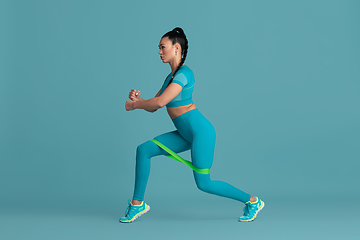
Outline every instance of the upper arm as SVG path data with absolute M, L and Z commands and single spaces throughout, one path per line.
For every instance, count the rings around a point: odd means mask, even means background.
M 173 80 L 172 83 L 176 83 L 182 86 L 183 87 L 185 87 L 186 84 L 187 86 L 188 80 L 184 73 L 181 72 L 177 74 L 176 75 Z
M 181 92 L 183 87 L 180 84 L 172 82 L 164 91 L 159 97 L 159 101 L 161 106 L 165 106 L 172 100 Z

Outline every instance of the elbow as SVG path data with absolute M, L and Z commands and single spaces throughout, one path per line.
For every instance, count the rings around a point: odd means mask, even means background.
M 166 104 L 161 104 L 163 103 L 159 104 L 157 109 L 163 108 L 165 105 Z
M 164 108 L 162 107 L 166 106 L 166 102 L 165 104 L 162 100 L 161 102 L 161 99 L 158 99 L 157 104 L 157 109 Z

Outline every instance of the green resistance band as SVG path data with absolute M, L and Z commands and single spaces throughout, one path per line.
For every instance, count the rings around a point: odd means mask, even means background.
M 173 159 L 178 161 L 184 164 L 192 169 L 197 172 L 201 174 L 209 174 L 209 168 L 203 169 L 201 169 L 194 167 L 190 161 L 184 159 L 174 152 L 161 143 L 155 139 L 151 140 L 158 145 L 161 148 L 170 154 L 171 155 L 164 155 L 166 156 Z

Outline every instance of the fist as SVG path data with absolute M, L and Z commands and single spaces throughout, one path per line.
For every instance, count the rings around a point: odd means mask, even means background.
M 132 101 L 128 101 L 130 100 L 126 101 L 125 106 L 126 110 L 129 111 L 134 110 L 135 109 L 134 104 L 136 102 Z
M 141 95 L 140 91 L 135 90 L 137 89 L 132 89 L 129 93 L 129 99 L 131 99 L 131 100 L 136 102 L 137 101 L 140 99 L 140 93 Z

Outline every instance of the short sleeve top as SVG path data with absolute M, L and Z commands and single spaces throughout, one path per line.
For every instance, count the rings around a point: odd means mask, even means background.
M 176 83 L 182 86 L 182 91 L 171 101 L 165 106 L 170 107 L 177 107 L 187 105 L 193 103 L 192 96 L 195 81 L 193 71 L 186 65 L 182 65 L 179 70 L 174 77 L 172 83 Z M 168 85 L 172 77 L 172 76 L 171 72 L 166 78 L 160 92 L 160 96 L 162 94 Z

